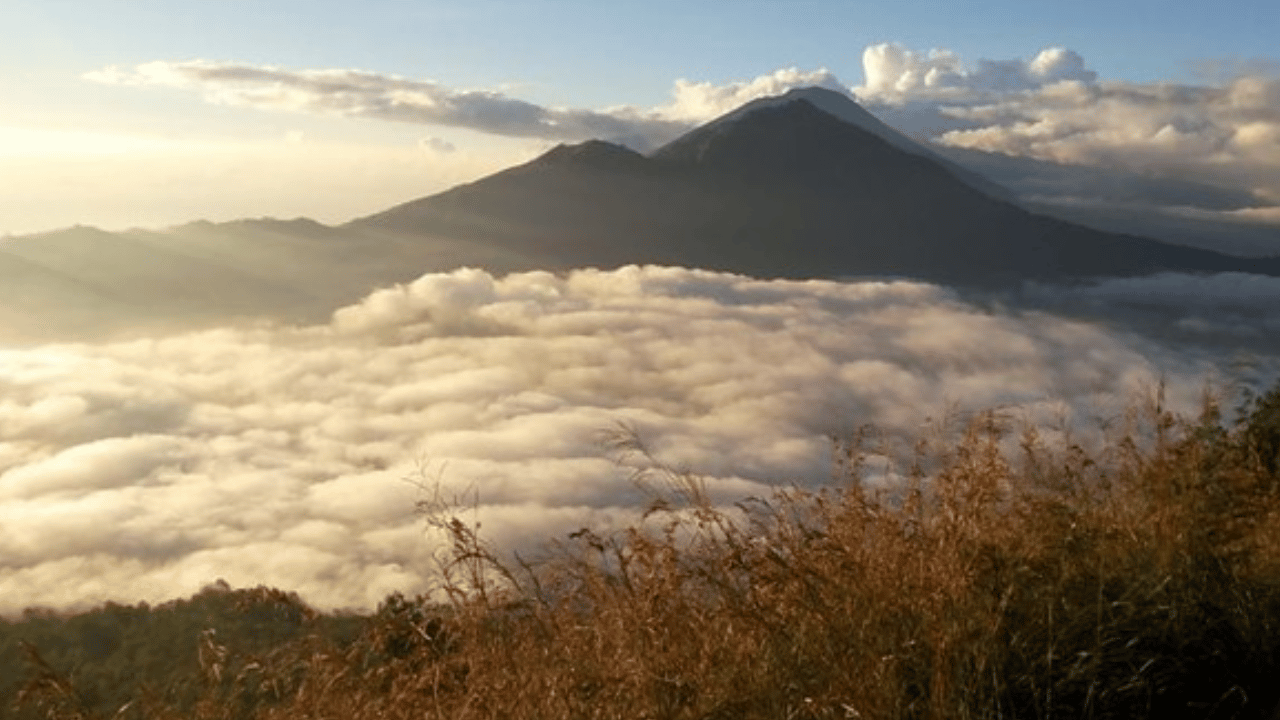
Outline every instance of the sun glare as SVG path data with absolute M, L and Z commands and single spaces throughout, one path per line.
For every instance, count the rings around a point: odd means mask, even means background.
M 141 135 L 73 129 L 60 129 L 54 130 L 12 126 L 0 126 L 0 156 L 13 157 L 50 156 L 82 156 L 115 155 L 172 150 L 178 144 L 171 140 Z

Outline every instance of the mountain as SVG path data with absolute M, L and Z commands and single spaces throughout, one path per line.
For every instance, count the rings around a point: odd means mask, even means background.
M 358 301 L 373 288 L 416 278 L 427 268 L 450 264 L 461 255 L 449 254 L 449 243 L 380 237 L 370 238 L 303 219 L 286 221 L 264 219 L 214 223 L 201 221 L 163 230 L 133 230 L 111 233 L 84 226 L 0 240 L 0 342 L 99 338 L 215 326 L 231 321 L 262 318 L 299 323 L 325 322 L 336 307 Z
M 820 87 L 794 88 L 781 95 L 754 100 L 710 123 L 710 125 L 729 122 L 762 108 L 784 105 L 797 100 L 805 100 L 819 109 L 878 137 L 901 151 L 936 161 L 963 182 L 995 198 L 1011 201 L 1017 196 L 1010 189 L 990 179 L 986 168 L 976 171 L 966 163 L 951 159 L 945 152 L 946 148 L 934 148 L 916 141 L 883 122 L 843 93 Z
M 1029 279 L 1049 280 L 1146 274 L 1160 271 L 1280 273 L 1280 258 L 1245 259 L 1128 235 L 1103 232 L 1033 213 L 985 191 L 984 182 L 875 121 L 851 100 L 831 91 L 813 90 L 753 103 L 696 129 L 647 156 L 600 141 L 558 147 L 527 164 L 349 223 L 352 231 L 466 239 L 472 252 L 483 254 L 493 269 L 609 267 L 630 263 L 680 264 L 768 277 L 907 276 L 966 285 L 1001 285 Z
M 904 276 L 972 286 L 1016 285 L 1027 279 L 1052 280 L 1144 274 L 1165 270 L 1200 272 L 1237 271 L 1280 275 L 1280 258 L 1245 259 L 1086 227 L 1029 212 L 988 180 L 885 126 L 840 93 L 810 89 L 750 103 L 646 155 L 601 140 L 560 146 L 521 166 L 333 228 L 305 219 L 198 222 L 167 229 L 109 233 L 85 227 L 0 240 L 0 342 L 103 338 L 207 327 L 260 318 L 281 322 L 323 323 L 337 307 L 357 301 L 375 288 L 467 265 L 502 272 L 650 263 L 698 267 L 766 277 Z

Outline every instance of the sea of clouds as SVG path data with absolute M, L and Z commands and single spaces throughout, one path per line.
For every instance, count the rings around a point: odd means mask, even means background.
M 1090 423 L 1119 416 L 1137 394 L 1164 380 L 1171 407 L 1193 411 L 1207 379 L 1229 385 L 1246 344 L 1161 342 L 1122 326 L 1054 314 L 1057 305 L 1083 316 L 1089 302 L 1176 304 L 1186 285 L 1170 277 L 1061 290 L 1034 288 L 1040 310 L 1016 310 L 994 298 L 980 302 L 922 282 L 767 281 L 681 268 L 629 267 L 613 271 L 582 270 L 561 276 L 538 272 L 499 277 L 468 268 L 377 291 L 320 326 L 230 328 L 109 343 L 14 346 L 0 351 L 0 614 L 30 606 L 81 607 L 108 600 L 157 602 L 193 592 L 219 577 L 238 587 L 265 584 L 293 590 L 320 608 L 371 608 L 388 593 L 430 590 L 436 540 L 414 509 L 428 487 L 471 498 L 484 535 L 503 549 L 530 548 L 583 526 L 615 527 L 632 519 L 647 500 L 607 448 L 606 438 L 621 427 L 631 428 L 660 461 L 704 475 L 715 498 L 728 502 L 790 483 L 810 485 L 831 480 L 831 441 L 871 422 L 902 438 L 965 412 L 999 406 L 1028 421 Z M 1238 276 L 1199 290 L 1204 300 L 1183 314 L 1211 319 L 1224 307 L 1276 307 L 1280 286 L 1265 278 L 1246 288 Z M 1274 371 L 1279 355 L 1253 351 L 1248 365 L 1255 378 Z M 1269 329 L 1268 313 L 1240 311 L 1231 321 Z

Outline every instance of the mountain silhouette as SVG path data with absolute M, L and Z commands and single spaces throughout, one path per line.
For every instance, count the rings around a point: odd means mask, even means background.
M 843 93 L 819 87 L 792 89 L 779 96 L 761 98 L 747 103 L 703 127 L 711 127 L 731 122 L 743 116 L 763 108 L 783 105 L 801 98 L 819 109 L 878 137 L 903 152 L 931 159 L 942 165 L 959 179 L 984 193 L 1000 199 L 1013 200 L 1016 194 L 1006 187 L 971 169 L 965 165 L 956 162 L 934 147 L 922 144 L 884 123 Z
M 1062 280 L 1098 276 L 1132 276 L 1163 271 L 1280 273 L 1280 258 L 1246 259 L 1134 236 L 1103 232 L 1033 213 L 988 192 L 990 183 L 888 129 L 840 93 L 813 88 L 749 105 L 694 130 L 646 156 L 602 141 L 557 147 L 527 164 L 349 223 L 354 231 L 462 239 L 495 270 L 609 267 L 632 263 L 676 264 L 769 277 L 905 276 L 966 285 L 999 285 L 1029 280 Z
M 124 337 L 256 320 L 310 324 L 326 321 L 336 308 L 358 301 L 373 289 L 468 265 L 497 273 L 646 264 L 679 265 L 772 278 L 910 277 L 972 287 L 1016 287 L 1026 280 L 1059 281 L 1173 271 L 1204 273 L 1231 271 L 1280 275 L 1280 258 L 1244 258 L 1087 227 L 1033 213 L 984 177 L 892 130 L 841 93 L 811 88 L 750 103 L 646 155 L 602 140 L 562 145 L 525 164 L 334 228 L 309 220 L 253 219 L 111 233 L 84 227 L 4 239 L 0 247 L 0 342 Z

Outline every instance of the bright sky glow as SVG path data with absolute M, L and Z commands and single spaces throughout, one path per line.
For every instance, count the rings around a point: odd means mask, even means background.
M 89 157 L 101 155 L 116 155 L 171 151 L 189 147 L 190 143 L 167 141 L 159 137 L 84 130 L 47 130 L 29 127 L 0 127 L 0 156 L 11 157 Z
M 235 0 L 177 3 L 160 0 L 4 0 L 0 15 L 0 188 L 10 200 L 0 209 L 0 232 L 23 233 L 80 223 L 116 227 L 294 212 L 338 223 L 526 159 L 556 142 L 614 129 L 618 117 L 658 138 L 657 122 L 695 121 L 690 109 L 717 89 L 793 69 L 802 76 L 824 70 L 847 88 L 865 85 L 864 49 L 893 42 L 923 63 L 954 57 L 968 91 L 1000 75 L 1013 60 L 1032 68 L 1040 51 L 1057 47 L 1102 82 L 1218 87 L 1245 73 L 1258 82 L 1256 113 L 1217 130 L 1214 145 L 1265 159 L 1280 153 L 1280 94 L 1274 82 L 1280 62 L 1274 38 L 1280 23 L 1280 5 L 1270 0 L 1229 0 L 1212 4 L 1084 1 L 1072 3 L 978 2 L 867 3 L 832 0 L 589 2 L 578 0 L 363 1 Z M 956 142 L 1081 162 L 1116 154 L 1059 145 L 1028 148 L 1004 126 L 1004 135 L 957 135 Z M 1197 127 L 1146 127 L 1145 120 L 1125 127 L 1154 148 L 1197 150 Z M 1268 170 L 1242 168 L 1251 188 L 1279 196 Z M 315 84 L 358 71 L 364 85 L 342 93 Z M 193 62 L 226 71 L 223 77 L 195 76 Z M 679 98 L 679 88 L 706 84 L 701 96 Z

